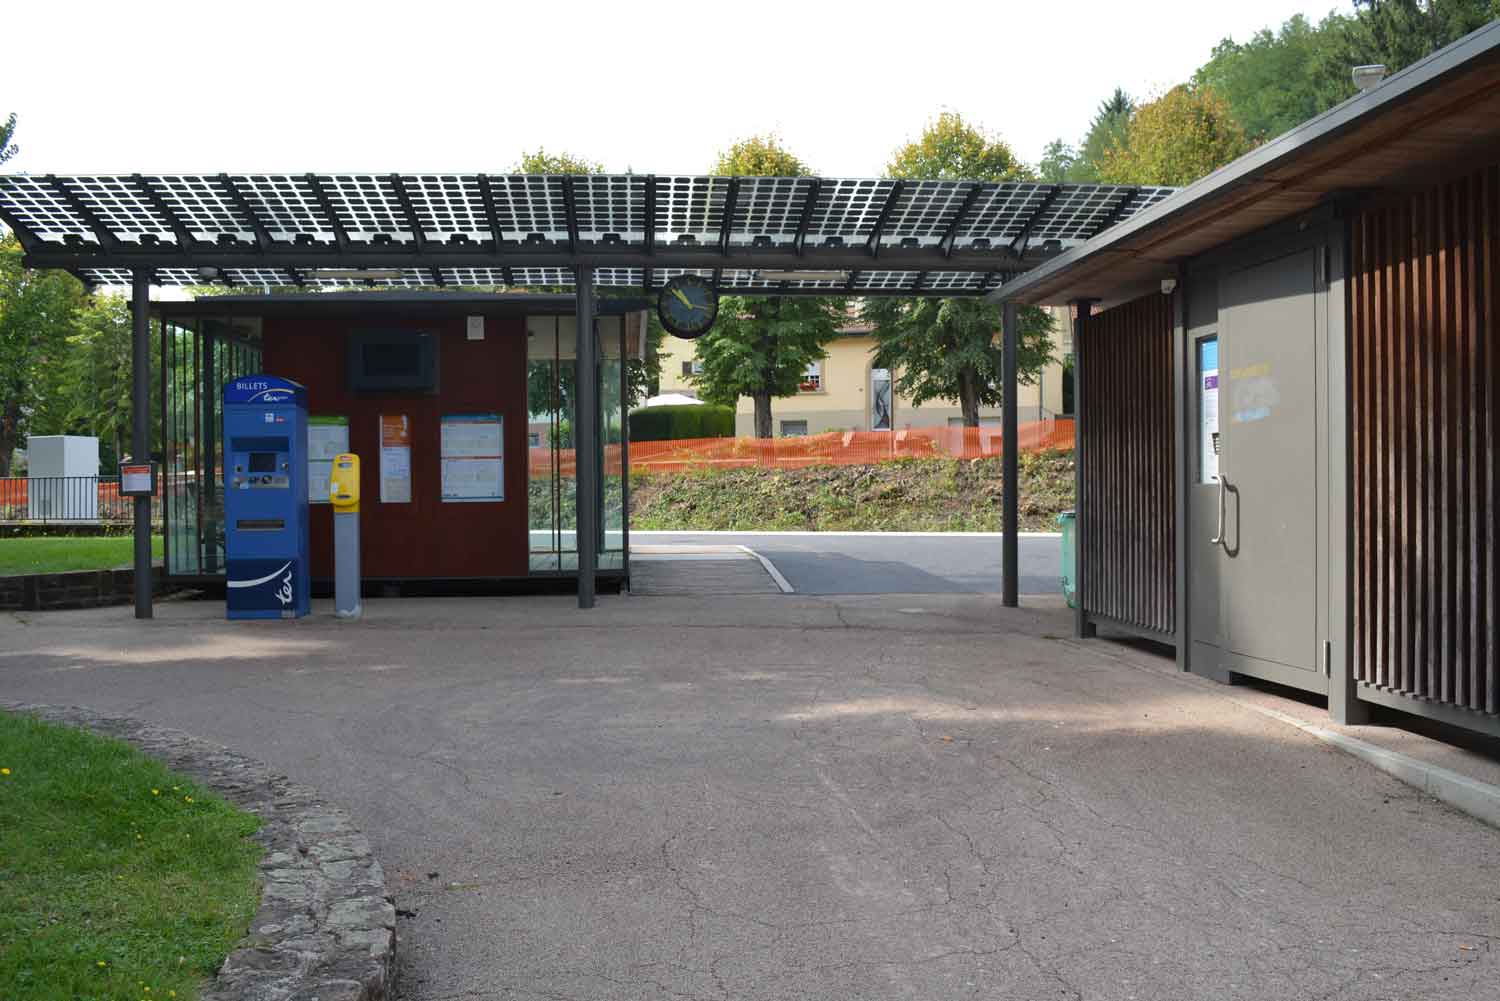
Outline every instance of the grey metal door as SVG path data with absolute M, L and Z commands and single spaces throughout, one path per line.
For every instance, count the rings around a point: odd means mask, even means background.
M 1204 592 L 1217 592 L 1206 616 L 1217 620 L 1201 639 L 1217 644 L 1221 668 L 1314 690 L 1327 690 L 1318 655 L 1320 603 L 1322 465 L 1320 399 L 1324 297 L 1320 290 L 1316 268 L 1319 251 L 1311 248 L 1224 274 L 1220 282 L 1218 341 L 1218 482 L 1193 493 L 1211 496 L 1211 514 L 1197 504 L 1195 567 L 1208 576 Z

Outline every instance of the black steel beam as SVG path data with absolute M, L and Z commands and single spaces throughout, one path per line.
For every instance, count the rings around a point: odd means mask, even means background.
M 717 293 L 720 288 L 722 276 L 722 268 L 716 268 L 713 270 L 712 281 L 712 288 Z
M 880 253 L 880 241 L 885 227 L 904 189 L 904 180 L 895 180 L 871 233 L 866 242 L 870 257 L 878 257 Z
M 719 250 L 722 255 L 727 255 L 739 193 L 740 181 L 739 177 L 730 177 L 723 210 L 723 214 L 718 241 Z
M 167 221 L 175 236 L 179 246 L 185 250 L 196 242 L 187 227 L 173 209 L 150 185 L 144 175 L 138 173 L 131 176 L 131 182 L 136 189 Z
M 1112 208 L 1103 221 L 1090 232 L 1085 239 L 1091 239 L 1118 222 L 1125 212 L 1141 193 L 1141 188 L 1137 187 L 1128 191 L 1116 205 Z
M 563 245 L 531 246 L 512 245 L 497 253 L 482 247 L 457 247 L 430 244 L 425 254 L 400 245 L 352 247 L 343 251 L 325 246 L 296 246 L 282 243 L 270 251 L 200 244 L 184 254 L 169 246 L 151 247 L 122 246 L 112 250 L 81 248 L 46 242 L 25 256 L 27 267 L 82 268 L 186 267 L 255 268 L 310 267 L 314 268 L 529 267 L 575 267 L 577 257 Z M 849 271 L 869 269 L 870 261 L 864 247 L 808 247 L 799 255 L 791 248 L 733 246 L 722 256 L 714 246 L 660 247 L 654 256 L 637 247 L 592 247 L 588 255 L 595 267 L 659 267 L 705 269 L 785 270 L 807 269 Z M 984 271 L 1023 272 L 1051 255 L 1034 254 L 1022 264 L 1003 250 L 956 250 L 946 259 L 936 246 L 887 249 L 881 256 L 882 267 L 892 270 L 927 271 Z
M 651 292 L 653 279 L 653 268 L 649 266 L 642 267 L 642 287 L 644 292 L 648 294 Z
M 0 219 L 17 237 L 23 251 L 28 252 L 42 245 L 41 241 L 29 228 L 24 225 L 7 209 L 0 207 Z
M 445 287 L 445 281 L 442 276 L 440 268 L 432 267 L 429 270 L 434 283 L 438 287 Z
M 644 230 L 644 249 L 647 256 L 655 253 L 656 211 L 656 176 L 648 173 L 645 177 Z
M 503 234 L 498 222 L 498 217 L 495 209 L 493 193 L 488 175 L 481 174 L 476 177 L 484 210 L 486 223 L 493 245 L 494 251 L 498 253 L 501 247 Z
M 303 279 L 296 268 L 288 267 L 283 269 L 288 278 L 295 284 L 299 285 L 303 284 Z
M 1024 256 L 1031 234 L 1035 227 L 1043 218 L 1060 195 L 1063 190 L 1062 185 L 1053 185 L 1051 189 L 1040 204 L 1027 219 L 1020 232 L 1010 245 L 1010 250 L 1013 255 L 1019 258 Z
M 845 293 L 853 293 L 856 288 L 858 279 L 860 272 L 858 269 L 849 271 L 846 279 L 845 288 Z
M 389 179 L 410 231 L 417 251 L 421 253 L 425 251 L 427 242 L 425 234 L 422 230 L 418 216 L 402 179 L 399 174 L 391 174 Z
M 55 175 L 48 174 L 43 179 L 58 197 L 66 203 L 81 218 L 94 234 L 100 245 L 107 249 L 118 247 L 121 242 L 86 204 Z
M 805 239 L 820 192 L 821 183 L 819 179 L 813 178 L 811 182 L 800 213 L 798 226 L 794 240 L 794 249 L 797 256 L 803 256 L 805 248 Z
M 1017 398 L 1018 310 L 1014 300 L 1003 303 L 1002 394 L 1002 606 L 1017 607 L 1019 566 L 1018 555 L 1018 495 L 1019 487 Z
M 576 305 L 575 316 L 576 395 L 574 424 L 576 500 L 575 533 L 578 567 L 578 606 L 583 609 L 594 607 L 600 520 L 600 451 L 598 447 L 600 393 L 598 379 L 599 371 L 594 333 L 593 272 L 586 263 L 575 270 Z
M 577 220 L 573 180 L 571 176 L 563 175 L 561 181 L 568 237 L 567 247 L 570 254 L 576 254 L 579 241 L 579 232 Z
M 351 241 L 326 192 L 316 174 L 306 174 L 305 178 L 334 236 L 336 246 L 340 254 L 348 254 L 351 248 Z
M 131 417 L 131 460 L 136 463 L 150 462 L 150 390 L 151 386 L 149 324 L 151 270 L 142 268 L 133 271 L 131 308 L 132 320 Z M 133 583 L 135 615 L 136 619 L 148 619 L 153 617 L 153 584 L 151 515 L 152 497 L 135 496 L 133 503 Z
M 976 182 L 968 192 L 956 214 L 950 221 L 938 245 L 946 258 L 951 255 L 960 226 L 980 195 L 984 187 L 983 182 Z
M 217 177 L 218 183 L 222 186 L 227 197 L 248 223 L 255 236 L 257 245 L 262 252 L 270 252 L 275 244 L 267 227 L 229 175 L 220 173 Z
M 512 287 L 516 287 L 511 267 L 506 266 L 501 268 L 502 274 L 502 278 L 507 288 Z

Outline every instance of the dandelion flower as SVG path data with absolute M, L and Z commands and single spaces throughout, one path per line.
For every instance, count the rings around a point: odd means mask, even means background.
M 98 960 L 96 965 L 101 968 L 106 967 L 106 961 L 102 960 Z
M 153 796 L 159 796 L 161 791 L 157 788 L 153 788 L 151 791 Z
M 0 776 L 8 776 L 11 774 L 11 770 L 7 767 L 0 767 Z
M 189 803 L 193 802 L 193 798 L 190 796 L 185 796 L 184 798 L 185 802 Z

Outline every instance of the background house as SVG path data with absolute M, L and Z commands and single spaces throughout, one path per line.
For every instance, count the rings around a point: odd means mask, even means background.
M 872 366 L 877 344 L 866 324 L 854 319 L 827 348 L 827 357 L 811 366 L 798 395 L 772 401 L 775 435 L 781 437 L 845 430 L 872 430 L 946 426 L 962 422 L 958 401 L 933 400 L 919 407 L 892 391 L 890 373 Z M 1067 307 L 1052 307 L 1054 355 L 1035 384 L 1018 387 L 1018 419 L 1024 422 L 1071 412 L 1064 404 L 1065 360 L 1072 350 L 1072 327 Z M 697 370 L 693 342 L 668 335 L 662 345 L 662 369 L 659 392 L 697 395 L 690 376 Z M 736 408 L 736 435 L 754 435 L 754 406 L 752 398 L 741 396 Z M 981 424 L 999 426 L 1001 418 L 999 407 L 981 408 Z

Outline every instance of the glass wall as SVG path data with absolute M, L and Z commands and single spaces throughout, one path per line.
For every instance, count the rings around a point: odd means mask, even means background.
M 576 401 L 576 324 L 572 316 L 528 317 L 528 518 L 530 537 L 530 569 L 532 573 L 577 571 L 576 527 L 577 497 L 575 442 L 573 432 Z M 598 440 L 603 469 L 600 487 L 600 535 L 597 540 L 599 569 L 622 569 L 625 564 L 625 458 L 624 324 L 618 316 L 597 319 L 601 426 Z
M 222 385 L 233 378 L 258 372 L 261 366 L 261 324 L 257 317 L 186 317 L 175 319 L 168 315 L 160 325 L 163 378 L 162 418 L 163 422 L 161 473 L 165 520 L 166 571 L 180 577 L 224 574 L 223 491 L 219 476 L 221 467 Z

